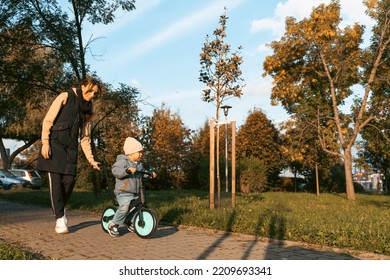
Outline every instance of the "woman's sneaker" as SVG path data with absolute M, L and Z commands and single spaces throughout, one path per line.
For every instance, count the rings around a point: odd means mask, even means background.
M 66 215 L 66 209 L 64 209 L 64 215 L 63 217 L 64 221 L 66 227 L 68 222 Z
M 108 233 L 113 237 L 118 237 L 119 235 L 118 226 L 114 224 L 110 224 L 108 227 Z
M 56 224 L 55 231 L 60 234 L 65 234 L 69 232 L 66 224 L 66 219 L 63 217 L 56 219 Z

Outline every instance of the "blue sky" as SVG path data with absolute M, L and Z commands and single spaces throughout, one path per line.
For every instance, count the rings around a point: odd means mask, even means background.
M 201 101 L 201 95 L 205 85 L 198 80 L 200 67 L 199 55 L 207 34 L 211 36 L 218 25 L 219 16 L 224 13 L 224 7 L 227 7 L 227 36 L 225 42 L 231 44 L 233 52 L 242 46 L 244 88 L 242 97 L 228 100 L 224 104 L 232 106 L 228 119 L 236 119 L 238 126 L 244 123 L 249 111 L 255 107 L 261 108 L 272 121 L 279 123 L 288 117 L 280 106 L 270 106 L 271 78 L 261 78 L 263 71 L 262 66 L 265 56 L 272 54 L 266 45 L 273 40 L 278 40 L 284 32 L 284 21 L 287 16 L 293 16 L 298 20 L 309 16 L 313 6 L 331 1 L 309 0 L 286 0 L 282 1 L 270 0 L 265 1 L 253 0 L 200 0 L 194 1 L 172 0 L 138 0 L 136 4 L 136 10 L 129 13 L 119 12 L 113 25 L 87 25 L 84 30 L 84 38 L 100 38 L 92 43 L 91 50 L 95 58 L 90 53 L 87 61 L 103 80 L 116 86 L 121 82 L 139 88 L 143 97 L 149 103 L 160 108 L 162 102 L 173 111 L 179 113 L 187 127 L 194 129 L 202 127 L 205 121 L 215 116 L 215 105 Z M 364 15 L 364 7 L 360 0 L 341 0 L 343 21 L 343 25 L 357 22 L 371 26 L 368 17 Z M 141 114 L 151 115 L 153 108 L 147 105 L 140 105 Z

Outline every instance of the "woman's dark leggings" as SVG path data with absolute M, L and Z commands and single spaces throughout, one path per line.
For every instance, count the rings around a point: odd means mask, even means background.
M 75 175 L 68 175 L 48 172 L 48 176 L 50 192 L 51 203 L 54 215 L 56 219 L 60 218 L 64 216 L 64 210 L 67 203 L 70 197 L 75 185 Z

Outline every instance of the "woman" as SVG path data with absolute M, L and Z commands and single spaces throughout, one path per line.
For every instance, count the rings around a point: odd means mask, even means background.
M 79 134 L 82 149 L 88 161 L 95 169 L 99 169 L 99 163 L 95 161 L 92 152 L 90 135 L 92 111 L 92 101 L 100 92 L 100 84 L 95 78 L 90 77 L 83 80 L 79 89 L 72 88 L 67 91 L 62 93 L 54 100 L 47 113 L 43 121 L 41 139 L 42 143 L 41 152 L 38 158 L 37 169 L 41 171 L 47 172 L 49 182 L 51 203 L 56 222 L 55 231 L 58 233 L 68 233 L 67 220 L 65 213 L 65 207 L 70 197 L 74 187 L 77 168 L 78 148 Z

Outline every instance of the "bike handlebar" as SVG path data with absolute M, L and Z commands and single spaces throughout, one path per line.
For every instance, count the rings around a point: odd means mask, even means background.
M 151 177 L 153 177 L 153 171 L 140 171 L 136 170 L 135 173 L 136 174 L 147 175 Z M 101 167 L 105 168 L 109 166 L 107 164 L 99 163 L 98 166 Z
M 135 173 L 135 174 L 139 174 L 146 175 L 153 177 L 153 172 L 151 171 L 138 171 L 138 169 Z

